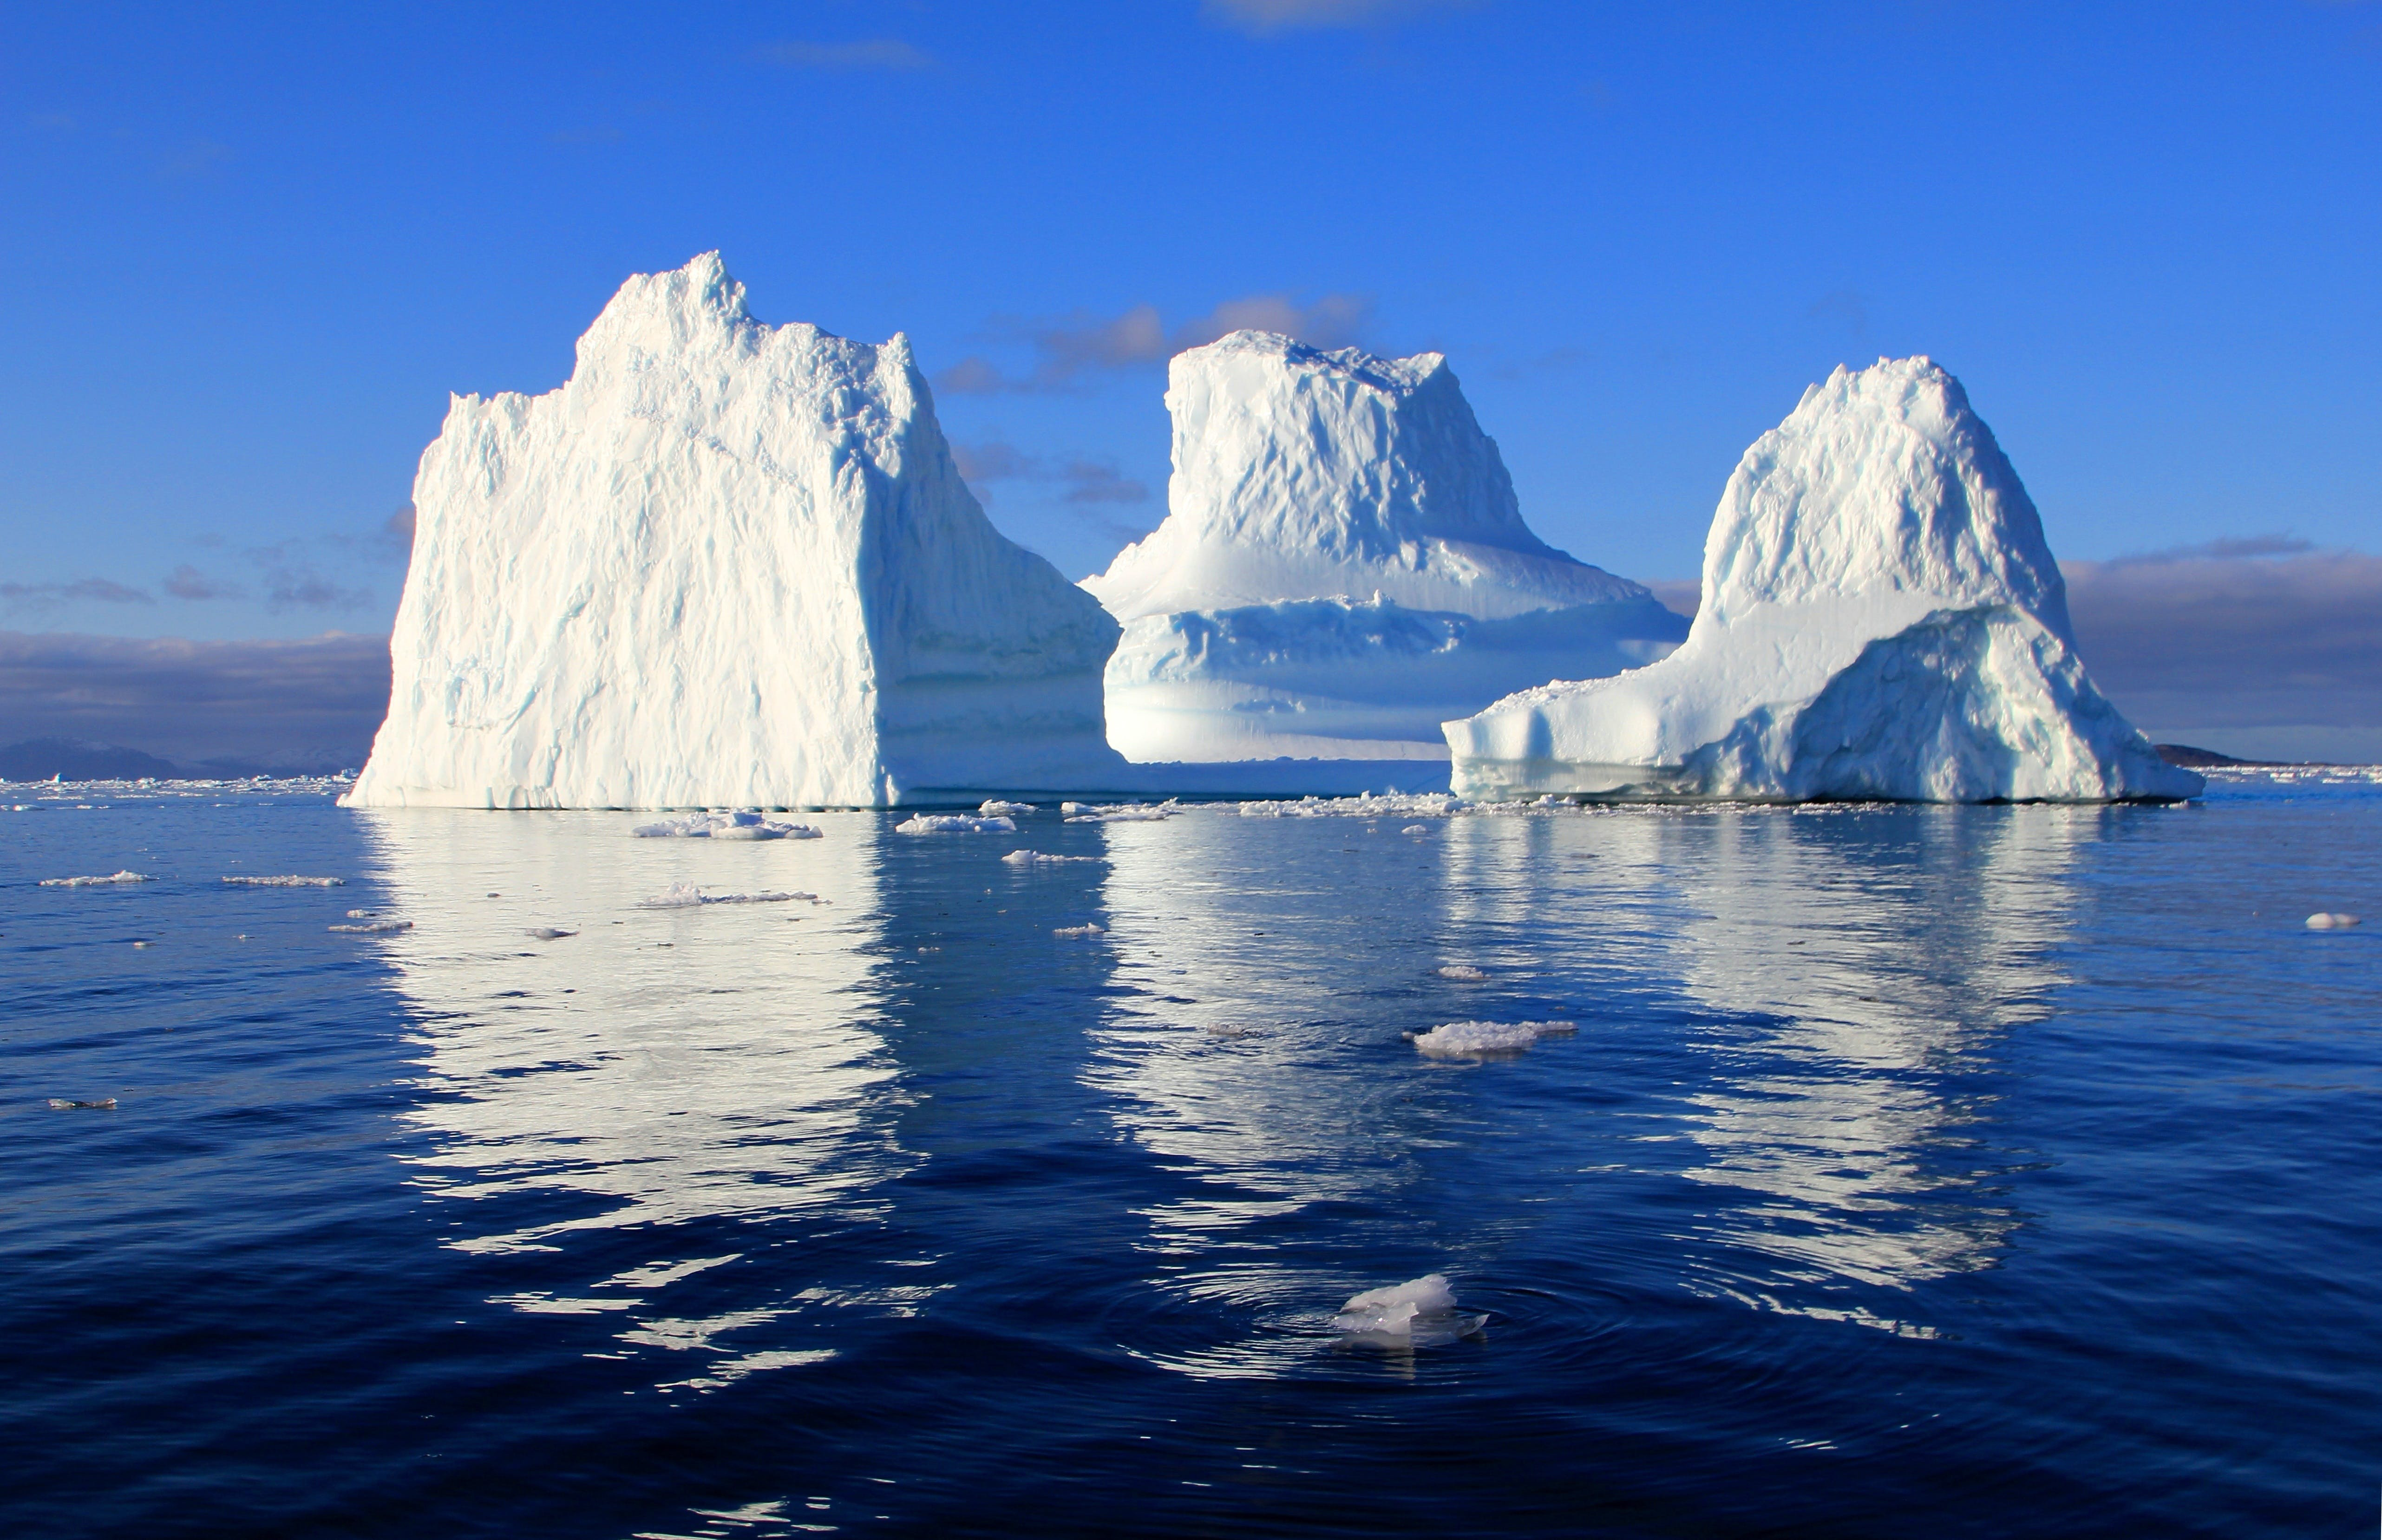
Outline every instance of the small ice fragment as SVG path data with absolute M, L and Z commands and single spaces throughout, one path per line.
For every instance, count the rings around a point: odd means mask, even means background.
M 1476 983 L 1486 982 L 1491 976 L 1487 971 L 1471 964 L 1457 963 L 1442 966 L 1436 970 L 1437 974 L 1445 979 L 1458 982 Z
M 1004 816 L 1020 814 L 1035 811 L 1035 805 L 1017 801 L 1004 801 L 997 798 L 985 801 L 978 809 L 979 813 L 988 816 Z
M 81 876 L 41 880 L 38 886 L 72 888 L 103 886 L 137 884 L 155 880 L 151 876 L 128 870 L 123 870 L 112 874 Z
M 1420 824 L 1416 824 L 1404 826 L 1399 832 L 1406 835 L 1426 835 L 1430 832 L 1428 826 Z
M 2352 927 L 2361 923 L 2361 917 L 2354 914 L 2336 912 L 2317 912 L 2308 916 L 2304 923 L 2307 928 L 2316 930 L 2327 930 Z
M 820 837 L 821 831 L 810 825 L 769 820 L 759 812 L 747 812 L 722 813 L 699 813 L 635 826 L 632 832 L 634 837 L 649 838 L 676 837 L 747 841 Z
M 1020 849 L 1010 852 L 1000 859 L 1003 863 L 1023 867 L 1042 864 L 1096 862 L 1099 859 L 1096 857 L 1042 853 L 1029 849 Z
M 402 920 L 365 920 L 355 923 L 333 924 L 327 927 L 328 931 L 342 934 L 382 935 L 400 933 L 413 928 L 413 922 Z
M 146 948 L 153 944 L 147 940 L 136 940 L 131 943 L 135 948 Z
M 525 934 L 534 938 L 544 941 L 549 941 L 565 938 L 576 935 L 579 932 L 546 926 L 528 927 Z
M 974 816 L 963 814 L 932 814 L 919 813 L 895 825 L 894 832 L 909 835 L 922 835 L 939 833 L 1015 833 L 1014 820 L 1005 816 Z
M 60 1110 L 81 1109 L 112 1110 L 117 1107 L 117 1099 L 111 1097 L 85 1100 L 51 1097 L 46 1099 L 47 1108 Z
M 1076 801 L 1068 801 L 1062 803 L 1061 808 L 1062 813 L 1071 815 L 1087 811 L 1087 805 Z
M 1333 1326 L 1351 1342 L 1393 1347 L 1442 1345 L 1478 1332 L 1486 1316 L 1459 1314 L 1455 1310 L 1456 1299 L 1444 1275 L 1431 1274 L 1397 1285 L 1363 1291 L 1348 1300 L 1334 1317 Z
M 792 901 L 825 902 L 814 894 L 800 891 L 705 895 L 695 884 L 681 881 L 674 883 L 662 893 L 645 901 L 642 907 L 664 909 Z
M 345 885 L 345 879 L 334 876 L 292 875 L 226 875 L 221 880 L 224 884 L 233 886 L 268 887 L 332 887 Z
M 1517 1053 L 1530 1048 L 1541 1037 L 1576 1033 L 1576 1023 L 1568 1021 L 1529 1021 L 1514 1023 L 1467 1021 L 1443 1024 L 1419 1033 L 1410 1034 L 1417 1049 L 1428 1056 L 1441 1057 L 1503 1053 Z
M 1052 933 L 1055 938 L 1087 938 L 1105 934 L 1102 927 L 1095 923 L 1087 923 L 1080 926 L 1055 928 Z

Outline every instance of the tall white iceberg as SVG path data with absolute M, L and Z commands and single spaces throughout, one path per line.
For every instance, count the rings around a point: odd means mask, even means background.
M 1243 330 L 1173 359 L 1166 398 L 1173 422 L 1168 519 L 1085 584 L 1125 627 L 1106 675 L 1109 740 L 1130 759 L 1148 763 L 1285 758 L 1445 760 L 1439 723 L 1532 682 L 1612 672 L 1658 658 L 1684 636 L 1687 625 L 1643 589 L 1545 545 L 1523 521 L 1509 475 L 1441 354 L 1386 361 L 1354 348 L 1323 352 L 1274 334 Z
M 389 714 L 349 802 L 367 806 L 602 807 L 872 805 L 976 798 L 995 789 L 1113 786 L 1123 764 L 1103 742 L 1099 676 L 1119 629 L 1093 600 L 993 528 L 958 475 L 905 336 L 870 347 L 797 324 L 771 328 L 748 315 L 743 290 L 712 252 L 674 272 L 631 277 L 580 341 L 571 379 L 546 396 L 458 397 L 419 467 L 414 548 L 392 640 L 394 684 Z
M 2203 778 L 2167 764 L 2093 686 L 2076 654 L 2062 580 L 2027 493 L 1956 380 L 1926 357 L 1837 371 L 1749 449 L 1725 488 L 1706 544 L 1701 607 L 1685 645 L 1661 662 L 1612 678 L 1546 683 L 1445 727 L 1456 790 L 1479 797 L 1545 792 L 1786 800 L 1874 798 L 1936 801 L 2171 800 L 2199 793 Z

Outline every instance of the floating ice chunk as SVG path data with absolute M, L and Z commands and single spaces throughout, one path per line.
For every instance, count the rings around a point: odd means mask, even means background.
M 573 936 L 580 933 L 573 930 L 566 930 L 546 926 L 528 927 L 525 934 L 534 938 L 545 941 L 551 941 Z
M 366 920 L 351 923 L 336 923 L 326 927 L 330 932 L 347 934 L 379 935 L 401 933 L 414 928 L 414 923 L 410 921 L 383 919 L 379 920 Z
M 1165 803 L 1155 805 L 1136 803 L 1116 804 L 1093 804 L 1067 803 L 1062 806 L 1066 823 L 1161 822 L 1185 810 L 1177 801 L 1171 800 Z
M 1036 811 L 1034 804 L 993 799 L 988 799 L 981 804 L 978 810 L 979 813 L 988 816 L 1002 816 L 1021 814 Z
M 1471 983 L 1486 982 L 1491 976 L 1487 971 L 1471 964 L 1456 963 L 1441 966 L 1436 971 L 1438 976 L 1451 981 Z
M 2304 923 L 2307 928 L 2314 930 L 2327 930 L 2352 927 L 2361 923 L 2361 917 L 2355 914 L 2334 912 L 2317 912 L 2308 916 Z
M 378 911 L 371 909 L 350 909 L 347 913 L 347 918 L 353 920 L 368 919 L 377 917 Z
M 227 875 L 221 878 L 222 883 L 229 886 L 264 887 L 332 887 L 345 885 L 345 878 L 331 876 L 294 875 Z
M 82 1100 L 55 1097 L 46 1098 L 47 1108 L 58 1110 L 82 1109 L 111 1110 L 117 1108 L 117 1100 L 114 1097 Z
M 1428 826 L 1420 824 L 1406 825 L 1400 832 L 1405 835 L 1426 835 L 1430 832 Z
M 671 884 L 664 892 L 645 901 L 642 907 L 663 909 L 795 901 L 807 901 L 815 904 L 826 902 L 815 894 L 798 891 L 706 895 L 694 884 L 681 881 Z
M 1405 1283 L 1364 1291 L 1346 1301 L 1332 1323 L 1348 1341 L 1369 1345 L 1396 1347 L 1443 1345 L 1480 1331 L 1487 1317 L 1456 1313 L 1456 1298 L 1445 1276 L 1433 1273 Z
M 698 813 L 634 826 L 632 832 L 638 838 L 679 837 L 755 841 L 785 838 L 820 838 L 821 830 L 807 825 L 769 820 L 756 812 L 729 813 Z
M 1428 1056 L 1439 1057 L 1520 1052 L 1532 1047 L 1541 1037 L 1576 1033 L 1576 1023 L 1565 1021 L 1528 1021 L 1513 1023 L 1468 1021 L 1443 1024 L 1420 1033 L 1409 1034 L 1418 1050 Z
M 1001 857 L 1003 863 L 1021 867 L 1074 862 L 1097 862 L 1099 857 L 1044 853 L 1027 849 L 1018 849 Z
M 91 875 L 41 880 L 39 886 L 49 887 L 66 887 L 74 888 L 104 886 L 138 884 L 156 880 L 151 876 L 128 870 L 106 875 Z
M 974 816 L 963 814 L 926 814 L 921 813 L 895 825 L 894 832 L 911 835 L 967 832 L 981 833 L 1014 833 L 1016 826 L 1013 819 L 1005 816 Z
M 1239 813 L 1246 817 L 1444 817 L 1488 809 L 1445 793 L 1365 793 L 1352 797 L 1306 797 L 1298 800 L 1255 801 L 1239 803 Z
M 1052 933 L 1055 938 L 1087 938 L 1106 934 L 1102 927 L 1095 923 L 1087 923 L 1080 926 L 1055 928 Z

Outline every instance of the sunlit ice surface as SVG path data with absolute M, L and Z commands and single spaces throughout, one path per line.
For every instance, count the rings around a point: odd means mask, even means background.
M 1002 831 L 894 835 L 892 815 L 812 813 L 816 840 L 639 840 L 631 813 L 343 813 L 325 784 L 0 787 L 0 1195 L 7 1290 L 11 1534 L 627 1534 L 1276 1533 L 2305 1534 L 2370 1522 L 2378 1406 L 2370 1333 L 2382 1214 L 2376 925 L 2309 932 L 2309 912 L 2382 912 L 2382 786 L 2364 771 L 2228 773 L 2187 807 L 1452 808 L 1445 801 L 1327 804 L 1320 817 L 1245 816 L 1233 803 L 1087 824 L 1041 807 Z M 1355 1340 L 1333 1323 L 1353 1296 L 1443 1276 L 1470 1330 Z M 1575 1024 L 1513 1052 L 1438 1057 L 1411 1039 L 1450 1022 Z

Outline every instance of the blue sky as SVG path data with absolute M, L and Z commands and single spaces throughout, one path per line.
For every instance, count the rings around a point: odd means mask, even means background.
M 0 23 L 0 629 L 226 639 L 385 631 L 401 577 L 402 543 L 387 530 L 452 391 L 552 388 L 568 373 L 572 341 L 624 276 L 719 248 L 760 315 L 866 338 L 910 333 L 998 524 L 1079 577 L 1162 516 L 1167 449 L 1162 352 L 1231 321 L 1271 319 L 1325 341 L 1449 354 L 1541 533 L 1586 559 L 1640 579 L 1691 578 L 1717 492 L 1743 447 L 1835 364 L 1923 350 L 1959 373 L 2042 506 L 2055 549 L 2074 562 L 2262 539 L 2242 561 L 2375 550 L 2382 393 L 2382 4 L 1623 5 L 1339 0 L 822 4 L 740 6 L 9 7 Z

